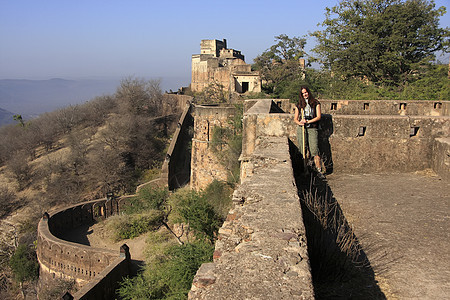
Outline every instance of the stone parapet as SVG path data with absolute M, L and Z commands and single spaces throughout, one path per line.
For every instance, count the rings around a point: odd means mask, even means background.
M 450 136 L 445 138 L 437 138 L 434 143 L 433 148 L 433 154 L 432 162 L 433 170 L 444 179 L 450 181 Z
M 37 256 L 40 267 L 39 285 L 40 289 L 46 286 L 55 279 L 59 279 L 74 280 L 79 288 L 84 286 L 94 279 L 102 282 L 111 280 L 108 276 L 118 277 L 125 276 L 129 274 L 130 255 L 123 255 L 118 251 L 96 248 L 85 245 L 64 240 L 64 233 L 83 225 L 93 224 L 97 220 L 101 220 L 119 212 L 129 197 L 121 197 L 123 198 L 101 199 L 86 202 L 71 206 L 54 212 L 50 214 L 45 213 L 38 225 L 37 248 Z M 110 294 L 111 298 L 115 293 Z M 82 298 L 85 299 L 95 299 L 93 298 Z M 105 270 L 111 270 L 107 273 Z
M 337 115 L 323 114 L 319 134 L 319 150 L 329 172 L 346 173 L 410 172 L 432 168 L 436 155 L 443 155 L 434 151 L 435 139 L 448 137 L 450 130 L 450 116 L 444 116 L 354 115 Z M 241 157 L 241 177 L 245 178 L 247 172 L 251 172 L 250 167 L 246 165 L 246 161 L 251 155 L 257 145 L 258 138 L 262 136 L 283 136 L 288 137 L 297 145 L 297 126 L 293 121 L 293 114 L 283 113 L 248 113 L 244 115 L 243 146 Z
M 170 191 L 189 183 L 190 177 L 190 154 L 187 148 L 191 141 L 192 137 L 189 131 L 193 125 L 193 121 L 191 113 L 191 108 L 192 106 L 190 100 L 185 105 L 183 112 L 178 122 L 177 127 L 174 133 L 161 169 L 161 175 L 159 179 L 159 186 L 168 186 Z
M 314 298 L 306 240 L 306 235 L 289 152 L 288 138 L 284 137 L 263 137 L 258 140 L 257 146 L 247 161 L 253 165 L 251 176 L 247 177 L 233 195 L 234 206 L 220 230 L 214 253 L 214 262 L 201 265 L 195 277 L 188 299 L 310 299 Z
M 322 111 L 324 113 L 335 115 L 393 115 L 438 116 L 450 116 L 450 101 L 444 101 L 438 100 L 434 101 L 422 100 L 332 100 L 320 99 Z

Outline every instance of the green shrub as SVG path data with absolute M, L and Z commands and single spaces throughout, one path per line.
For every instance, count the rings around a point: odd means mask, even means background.
M 170 248 L 168 252 L 169 258 L 165 264 L 164 280 L 167 285 L 167 295 L 169 299 L 185 299 L 191 287 L 193 279 L 198 269 L 202 263 L 212 261 L 212 255 L 214 250 L 214 246 L 208 243 L 200 241 L 196 241 L 196 242 Z
M 213 206 L 207 200 L 204 193 L 191 190 L 184 190 L 179 193 L 174 193 L 170 198 L 169 202 L 172 208 L 172 214 L 173 214 L 169 220 L 174 223 L 184 223 L 189 224 L 189 227 L 197 238 L 202 239 L 206 238 L 212 241 L 216 234 L 221 223 L 220 217 L 216 212 Z
M 124 300 L 141 299 L 186 299 L 196 272 L 202 263 L 211 261 L 214 248 L 210 243 L 203 241 L 195 241 L 197 242 L 185 244 L 181 246 L 177 245 L 167 248 L 164 252 L 163 258 L 147 265 L 147 268 L 144 272 L 133 278 L 128 278 L 123 281 L 118 291 L 119 296 Z
M 146 186 L 138 191 L 137 196 L 131 199 L 129 204 L 126 206 L 125 211 L 126 214 L 133 214 L 140 213 L 147 210 L 152 209 L 161 209 L 165 203 L 168 197 L 169 192 L 167 188 L 157 188 L 150 186 Z
M 152 265 L 157 264 L 167 258 L 166 254 L 168 249 L 173 246 L 178 245 L 177 241 L 173 237 L 173 236 L 169 231 L 165 230 L 159 230 L 157 231 L 149 232 L 147 236 L 145 254 L 146 252 L 146 265 Z
M 159 166 L 149 169 L 146 170 L 142 172 L 140 177 L 140 182 L 148 182 L 157 178 L 159 178 L 161 171 L 161 166 Z M 164 154 L 166 152 L 165 150 Z
M 9 264 L 14 275 L 16 281 L 21 283 L 25 281 L 29 281 L 34 280 L 38 278 L 38 274 L 39 266 L 36 257 L 35 252 L 30 249 L 27 245 L 21 243 L 16 249 L 14 253 L 9 260 Z
M 131 239 L 149 231 L 155 230 L 161 226 L 163 221 L 165 217 L 165 212 L 158 210 L 150 210 L 144 213 L 131 215 L 125 215 L 114 218 L 110 218 L 111 220 L 109 224 L 113 229 L 115 233 L 113 238 L 116 240 Z
M 231 206 L 232 202 L 231 197 L 233 190 L 231 186 L 225 182 L 216 180 L 215 180 L 207 186 L 203 193 L 208 202 L 213 208 L 217 215 L 223 220 L 225 219 Z

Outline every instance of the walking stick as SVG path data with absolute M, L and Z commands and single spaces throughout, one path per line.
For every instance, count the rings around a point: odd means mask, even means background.
M 307 174 L 307 170 L 306 153 L 306 146 L 305 142 L 306 136 L 306 131 L 305 124 L 303 124 L 302 129 L 302 148 L 303 164 L 304 170 L 302 171 L 306 174 Z M 305 110 L 301 109 L 301 119 L 304 119 L 304 111 Z

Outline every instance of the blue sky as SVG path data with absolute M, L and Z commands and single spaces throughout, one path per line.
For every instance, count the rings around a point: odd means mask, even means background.
M 248 63 L 274 43 L 274 35 L 285 34 L 291 37 L 304 35 L 318 29 L 317 24 L 324 20 L 325 7 L 333 7 L 339 0 L 271 1 L 260 0 L 236 1 L 189 1 L 99 0 L 0 0 L 0 79 L 47 79 L 56 77 L 72 79 L 85 78 L 123 78 L 127 76 L 154 78 L 178 77 L 187 79 L 186 86 L 190 82 L 191 55 L 200 52 L 200 40 L 205 39 L 227 39 L 229 48 L 241 50 Z M 450 26 L 450 13 L 441 18 L 441 27 Z M 446 6 L 449 11 L 450 0 L 436 0 L 436 7 Z M 313 47 L 314 40 L 309 37 L 307 48 Z

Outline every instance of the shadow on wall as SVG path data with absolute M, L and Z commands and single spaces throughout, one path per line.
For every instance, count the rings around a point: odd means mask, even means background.
M 189 184 L 190 180 L 191 166 L 191 158 L 194 118 L 190 113 L 186 113 L 185 117 L 182 121 L 182 123 L 177 123 L 180 130 L 175 143 L 173 150 L 168 158 L 169 160 L 169 169 L 168 186 L 171 191 Z
M 302 161 L 297 149 L 291 142 L 291 153 L 295 178 L 302 209 L 303 218 L 305 225 L 314 289 L 317 299 L 387 299 L 376 282 L 374 272 L 363 248 L 346 219 L 326 180 L 318 178 L 315 174 L 308 170 L 306 174 L 302 169 Z
M 322 114 L 322 117 L 320 121 L 319 140 L 319 147 L 321 158 L 326 170 L 326 174 L 330 174 L 333 173 L 333 164 L 332 153 L 330 144 L 329 140 L 334 131 L 332 115 L 328 114 Z

